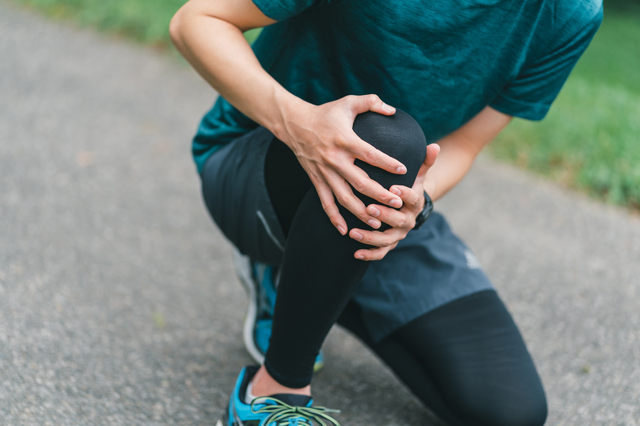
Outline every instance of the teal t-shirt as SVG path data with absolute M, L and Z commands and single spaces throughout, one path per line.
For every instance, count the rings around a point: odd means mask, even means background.
M 252 48 L 264 69 L 290 92 L 311 103 L 318 105 L 349 95 L 377 94 L 383 101 L 412 115 L 421 126 L 429 142 L 434 142 L 459 128 L 488 105 L 506 114 L 537 121 L 544 117 L 577 61 L 588 45 L 602 21 L 602 0 L 253 0 L 263 13 L 278 22 L 264 29 Z M 254 129 L 259 126 L 220 97 L 203 119 L 193 142 L 193 152 L 198 171 L 217 148 Z

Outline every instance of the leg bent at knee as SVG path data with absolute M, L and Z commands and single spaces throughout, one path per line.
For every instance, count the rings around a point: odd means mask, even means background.
M 368 263 L 355 259 L 354 254 L 358 249 L 369 247 L 337 232 L 325 213 L 315 188 L 309 188 L 292 216 L 283 258 L 278 295 L 274 310 L 272 334 L 265 358 L 265 367 L 270 376 L 281 385 L 291 388 L 304 388 L 311 382 L 314 363 L 323 341 L 367 269 Z M 354 123 L 354 132 L 366 142 L 404 163 L 408 172 L 404 175 L 396 175 L 362 162 L 356 162 L 371 178 L 387 188 L 393 185 L 412 186 L 426 155 L 426 141 L 420 126 L 407 114 L 399 111 L 393 116 L 385 116 L 373 113 L 359 114 Z M 360 227 L 367 229 L 367 225 L 343 207 L 338 206 L 349 228 Z M 356 193 L 366 205 L 377 202 L 361 194 Z M 269 194 L 274 201 L 279 199 L 277 195 Z

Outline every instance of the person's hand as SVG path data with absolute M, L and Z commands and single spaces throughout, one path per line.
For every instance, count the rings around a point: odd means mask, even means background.
M 428 170 L 434 163 L 440 150 L 439 144 L 432 144 L 427 146 L 427 155 L 420 169 L 415 182 L 412 188 L 398 185 L 391 186 L 390 191 L 401 197 L 404 203 L 403 207 L 398 210 L 379 205 L 371 204 L 366 208 L 367 213 L 392 227 L 383 232 L 358 229 L 352 229 L 348 235 L 355 240 L 374 247 L 370 249 L 362 249 L 355 252 L 354 257 L 361 260 L 369 261 L 382 259 L 390 251 L 397 246 L 398 242 L 406 237 L 409 231 L 413 229 L 417 215 L 423 210 L 425 200 L 423 193 L 425 185 L 425 177 Z
M 288 109 L 283 115 L 283 128 L 275 135 L 291 148 L 316 188 L 324 210 L 335 227 L 344 236 L 347 232 L 347 225 L 340 213 L 334 199 L 365 223 L 376 229 L 381 226 L 380 219 L 370 214 L 361 200 L 354 195 L 351 186 L 357 191 L 372 198 L 385 205 L 397 208 L 402 207 L 402 197 L 389 191 L 373 180 L 359 167 L 354 164 L 355 159 L 359 159 L 374 166 L 395 174 L 406 174 L 406 168 L 402 163 L 380 151 L 358 137 L 353 130 L 353 124 L 358 114 L 371 111 L 385 115 L 393 115 L 396 109 L 386 105 L 375 94 L 364 96 L 347 96 L 338 100 L 318 106 L 304 103 Z

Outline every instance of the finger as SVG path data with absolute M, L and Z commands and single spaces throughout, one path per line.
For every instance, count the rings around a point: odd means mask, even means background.
M 364 203 L 354 195 L 350 187 L 345 180 L 338 175 L 327 178 L 327 182 L 330 186 L 333 193 L 339 204 L 343 206 L 363 222 L 375 229 L 380 227 L 381 223 L 378 219 L 374 218 L 367 213 Z
M 355 115 L 370 111 L 371 111 L 385 115 L 393 115 L 397 109 L 384 103 L 377 95 L 373 94 L 368 95 L 360 96 L 353 96 L 349 99 L 353 112 Z
M 343 177 L 347 180 L 356 191 L 362 194 L 374 199 L 379 202 L 395 208 L 399 208 L 403 205 L 401 198 L 390 192 L 377 182 L 372 179 L 359 167 L 352 164 L 348 164 L 338 170 Z
M 368 249 L 358 250 L 354 255 L 354 257 L 360 260 L 367 261 L 371 261 L 380 260 L 384 258 L 386 254 L 397 246 L 397 243 L 392 246 L 381 248 Z
M 349 235 L 351 238 L 364 244 L 376 247 L 388 247 L 396 243 L 403 238 L 404 233 L 392 228 L 382 232 L 365 230 L 355 228 L 349 231 Z
M 432 144 L 427 146 L 427 154 L 424 159 L 424 161 L 420 167 L 420 170 L 418 170 L 418 176 L 416 176 L 416 180 L 413 185 L 413 190 L 422 193 L 424 190 L 425 181 L 427 177 L 427 173 L 435 163 L 439 153 L 440 153 L 440 145 L 436 144 Z
M 406 211 L 393 209 L 388 207 L 372 204 L 367 207 L 367 213 L 376 218 L 382 222 L 387 224 L 393 228 L 407 228 L 411 229 L 415 224 L 415 213 L 412 215 L 407 213 Z
M 341 235 L 346 235 L 347 231 L 347 227 L 346 222 L 340 213 L 336 204 L 335 203 L 334 195 L 330 187 L 325 182 L 313 182 L 321 202 L 322 207 L 325 212 L 334 226 L 339 231 Z
M 400 196 L 403 201 L 405 205 L 415 207 L 421 207 L 423 200 L 423 192 L 422 185 L 416 182 L 412 188 L 400 185 L 395 185 L 390 188 L 390 191 Z
M 406 167 L 399 161 L 377 149 L 365 141 L 361 140 L 354 132 L 348 143 L 348 148 L 354 156 L 354 157 L 374 166 L 394 174 L 405 174 L 407 171 Z

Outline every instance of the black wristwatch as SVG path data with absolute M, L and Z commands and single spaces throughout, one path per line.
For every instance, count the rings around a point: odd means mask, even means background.
M 428 218 L 433 210 L 433 203 L 431 199 L 425 190 L 424 193 L 425 203 L 422 211 L 417 215 L 415 225 L 413 229 L 419 229 L 424 223 Z

